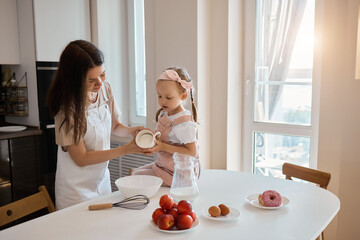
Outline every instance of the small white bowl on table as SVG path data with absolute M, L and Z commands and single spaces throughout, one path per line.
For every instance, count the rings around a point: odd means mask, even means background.
M 149 198 L 153 197 L 158 191 L 160 188 L 162 184 L 163 180 L 160 178 L 155 176 L 145 175 L 133 175 L 131 176 L 121 177 L 115 181 L 115 184 L 118 188 L 121 193 L 126 197 L 130 197 L 139 194 L 145 195 Z

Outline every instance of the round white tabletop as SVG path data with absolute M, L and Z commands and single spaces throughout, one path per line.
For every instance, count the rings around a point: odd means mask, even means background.
M 297 239 L 301 240 L 314 239 L 324 230 L 340 209 L 340 201 L 334 194 L 315 185 L 233 171 L 217 170 L 202 170 L 198 184 L 200 193 L 193 203 L 193 208 L 199 219 L 199 225 L 194 229 L 182 233 L 174 234 L 159 231 L 151 226 L 151 217 L 154 210 L 159 207 L 159 199 L 164 194 L 169 194 L 170 188 L 162 187 L 156 196 L 152 197 L 149 205 L 144 210 L 131 210 L 116 208 L 94 211 L 88 211 L 88 205 L 96 203 L 117 202 L 123 199 L 122 194 L 118 191 L 106 196 L 76 205 L 13 227 L 0 231 L 0 239 L 41 239 L 45 237 L 49 239 L 84 239 L 88 240 L 95 239 L 177 239 L 214 239 L 218 240 L 231 239 L 282 239 L 286 240 Z M 288 199 L 288 203 L 280 208 L 272 210 L 259 208 L 253 205 L 246 200 L 250 195 L 257 194 L 270 189 L 275 190 Z M 234 215 L 232 221 L 218 221 L 202 215 L 202 209 L 206 212 L 209 206 L 222 204 L 228 205 L 234 212 L 239 211 L 239 216 Z

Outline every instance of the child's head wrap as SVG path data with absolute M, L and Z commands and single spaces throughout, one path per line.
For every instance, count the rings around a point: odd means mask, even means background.
M 192 87 L 192 82 L 189 82 L 180 78 L 178 74 L 175 70 L 169 69 L 170 70 L 166 70 L 159 76 L 158 80 L 170 80 L 174 81 L 179 82 L 184 89 L 191 89 Z

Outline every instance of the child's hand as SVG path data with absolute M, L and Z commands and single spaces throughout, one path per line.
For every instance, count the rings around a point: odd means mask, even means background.
M 159 140 L 155 139 L 155 141 L 154 139 L 155 145 L 152 149 L 154 152 L 164 151 L 164 148 L 165 144 Z

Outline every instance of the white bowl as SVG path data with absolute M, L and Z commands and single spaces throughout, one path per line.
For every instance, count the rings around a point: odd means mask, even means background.
M 150 198 L 156 194 L 162 184 L 163 180 L 160 178 L 155 176 L 145 175 L 131 175 L 133 176 L 128 176 L 117 179 L 115 182 L 116 185 L 120 191 L 125 197 L 129 197 L 134 195 L 141 194 L 145 195 L 149 198 Z

